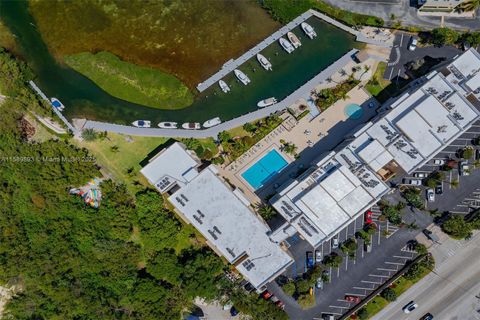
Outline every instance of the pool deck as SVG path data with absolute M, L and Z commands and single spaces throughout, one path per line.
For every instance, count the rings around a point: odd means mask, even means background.
M 220 174 L 232 184 L 242 190 L 244 194 L 251 203 L 259 203 L 267 196 L 274 193 L 276 184 L 282 184 L 290 179 L 299 169 L 308 167 L 313 161 L 327 151 L 332 149 L 345 138 L 347 134 L 358 126 L 366 122 L 376 115 L 376 108 L 369 108 L 368 104 L 373 101 L 377 107 L 378 103 L 361 87 L 364 82 L 348 92 L 349 99 L 338 101 L 318 116 L 312 119 L 308 115 L 297 121 L 290 115 L 281 115 L 285 118 L 284 122 L 235 161 L 218 167 Z M 273 149 L 277 150 L 282 157 L 290 164 L 258 190 L 254 190 L 241 175 L 246 170 Z M 364 111 L 360 119 L 352 120 L 345 115 L 344 108 L 351 103 L 360 104 Z M 297 153 L 301 154 L 299 159 L 295 159 L 293 156 L 281 151 L 280 139 L 298 146 Z

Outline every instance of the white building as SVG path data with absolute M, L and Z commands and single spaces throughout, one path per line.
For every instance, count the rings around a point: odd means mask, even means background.
M 206 239 L 211 248 L 230 263 L 253 285 L 259 289 L 282 273 L 293 261 L 289 254 L 276 243 L 269 238 L 270 228 L 250 210 L 250 204 L 238 189 L 232 190 L 218 175 L 214 166 L 209 166 L 201 170 L 199 161 L 179 143 L 175 143 L 150 161 L 140 172 L 162 193 L 168 193 L 168 198 L 183 219 L 194 226 Z
M 426 81 L 419 89 L 405 93 L 388 106 L 388 112 L 362 127 L 331 153 L 316 163 L 313 168 L 281 190 L 271 201 L 272 205 L 283 215 L 312 246 L 316 247 L 336 234 L 348 224 L 381 198 L 390 188 L 383 182 L 396 173 L 401 171 L 410 173 L 426 163 L 436 154 L 465 131 L 480 118 L 480 54 L 472 48 L 439 72 L 435 71 L 426 76 Z

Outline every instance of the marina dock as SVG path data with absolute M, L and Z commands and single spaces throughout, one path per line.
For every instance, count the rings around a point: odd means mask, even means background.
M 29 84 L 36 93 L 51 106 L 53 110 L 56 114 L 62 121 L 73 134 L 75 135 L 80 132 L 63 116 L 63 115 L 59 110 L 51 105 L 51 101 L 50 100 L 33 81 L 29 81 Z
M 352 28 L 330 17 L 315 10 L 310 9 L 287 24 L 271 35 L 236 59 L 232 59 L 226 62 L 219 71 L 204 81 L 197 85 L 197 91 L 202 92 L 211 86 L 215 84 L 231 72 L 239 67 L 244 63 L 269 46 L 290 31 L 301 24 L 303 22 L 313 16 L 314 16 L 347 32 L 355 36 L 357 41 L 389 48 L 391 45 L 387 43 L 369 38 L 367 37 L 359 31 Z
M 224 122 L 217 126 L 208 129 L 200 130 L 168 129 L 146 128 L 141 128 L 102 122 L 86 120 L 81 129 L 91 128 L 100 131 L 104 131 L 137 136 L 193 138 L 205 138 L 210 137 L 217 138 L 219 132 L 241 126 L 246 123 L 261 119 L 273 113 L 284 110 L 299 99 L 303 98 L 307 99 L 310 95 L 312 89 L 318 84 L 324 81 L 333 74 L 345 66 L 348 62 L 352 60 L 352 56 L 359 51 L 356 49 L 352 49 L 335 62 L 308 81 L 284 99 L 278 103 L 268 107 L 251 112 L 228 121 Z

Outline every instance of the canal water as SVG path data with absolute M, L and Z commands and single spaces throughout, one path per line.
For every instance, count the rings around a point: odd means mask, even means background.
M 216 84 L 198 95 L 192 105 L 184 109 L 171 111 L 155 109 L 127 102 L 109 95 L 87 78 L 64 65 L 59 64 L 50 54 L 28 11 L 27 1 L 2 1 L 0 5 L 0 17 L 15 35 L 23 55 L 38 77 L 34 80 L 47 95 L 56 97 L 62 101 L 66 107 L 64 113 L 67 118 L 80 118 L 126 124 L 138 119 L 150 120 L 154 123 L 162 121 L 175 121 L 180 123 L 190 121 L 201 122 L 218 116 L 225 121 L 257 109 L 256 104 L 262 99 L 273 97 L 280 101 L 354 47 L 358 46 L 353 36 L 314 17 L 306 21 L 316 29 L 318 37 L 312 40 L 307 37 L 299 27 L 293 30 L 303 45 L 290 54 L 286 53 L 276 41 L 261 53 L 273 64 L 273 71 L 265 71 L 254 57 L 238 68 L 249 76 L 251 83 L 245 86 L 238 81 L 232 73 L 223 78 L 231 88 L 230 93 L 224 94 Z

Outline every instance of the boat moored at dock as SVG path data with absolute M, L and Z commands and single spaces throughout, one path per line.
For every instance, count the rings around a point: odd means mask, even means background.
M 53 97 L 50 99 L 51 103 L 52 106 L 60 111 L 62 111 L 66 108 L 65 107 L 57 98 Z
M 301 26 L 302 29 L 309 38 L 312 39 L 316 37 L 317 37 L 317 35 L 315 31 L 312 26 L 305 22 L 303 22 L 302 21 Z
M 159 124 L 158 122 L 158 127 L 165 129 L 176 129 L 177 127 L 177 122 L 160 122 Z
M 203 127 L 205 128 L 209 128 L 217 125 L 221 123 L 221 119 L 219 117 L 215 117 L 215 118 L 208 120 L 203 123 Z
M 287 53 L 291 53 L 293 52 L 295 48 L 293 46 L 289 41 L 282 37 L 279 40 L 279 42 L 282 47 Z
M 257 103 L 257 107 L 262 108 L 270 106 L 277 103 L 277 101 L 275 97 L 271 97 L 260 101 Z
M 224 93 L 228 93 L 230 91 L 230 87 L 227 85 L 225 81 L 221 80 L 220 79 L 218 83 L 221 89 Z
M 235 68 L 234 73 L 238 80 L 242 82 L 244 85 L 248 85 L 250 82 L 250 80 L 246 74 L 241 71 Z
M 287 36 L 292 45 L 296 48 L 300 47 L 301 45 L 301 43 L 299 39 L 293 32 L 289 31 L 287 34 Z
M 137 120 L 133 122 L 132 121 L 132 125 L 136 127 L 143 128 L 150 128 L 151 124 L 151 121 L 147 120 Z
M 272 70 L 272 65 L 268 60 L 266 57 L 259 53 L 256 56 L 258 61 L 262 67 L 266 70 Z
M 187 123 L 183 123 L 182 126 L 183 129 L 192 130 L 196 130 L 201 128 L 201 127 L 200 123 L 194 123 L 191 122 Z

